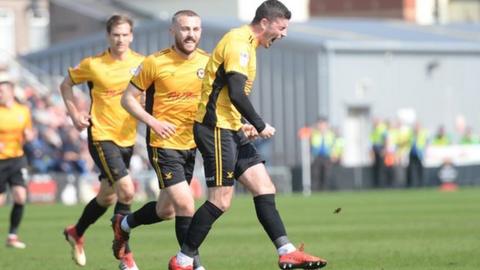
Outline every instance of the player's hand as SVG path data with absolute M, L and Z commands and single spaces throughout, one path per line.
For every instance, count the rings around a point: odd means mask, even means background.
M 257 139 L 259 135 L 257 131 L 253 125 L 249 124 L 244 124 L 241 129 L 249 140 L 253 140 Z
M 276 129 L 267 123 L 265 128 L 258 134 L 261 138 L 267 139 L 272 137 L 275 133 Z
M 176 127 L 172 124 L 168 122 L 164 121 L 156 121 L 151 127 L 154 131 L 156 133 L 163 139 L 167 139 L 173 135 L 174 135 L 176 131 Z
M 72 121 L 75 127 L 78 131 L 81 131 L 90 126 L 90 122 L 91 116 L 87 114 L 83 113 L 79 113 L 77 116 L 73 117 L 72 116 Z

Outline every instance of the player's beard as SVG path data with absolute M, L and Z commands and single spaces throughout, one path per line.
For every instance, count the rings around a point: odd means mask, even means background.
M 180 51 L 186 55 L 190 55 L 192 53 L 196 50 L 198 43 L 192 38 L 188 37 L 182 42 L 181 40 L 177 39 L 175 39 L 175 47 Z M 185 48 L 184 43 L 190 40 L 191 40 L 195 42 L 195 46 L 194 47 L 191 51 Z

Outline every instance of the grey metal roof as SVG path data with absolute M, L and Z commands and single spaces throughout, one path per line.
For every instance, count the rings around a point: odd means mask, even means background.
M 337 49 L 346 50 L 382 50 L 389 49 L 393 50 L 438 51 L 476 51 L 480 51 L 480 24 L 467 24 L 433 25 L 419 25 L 397 20 L 357 19 L 324 18 L 326 19 L 313 19 L 303 23 L 291 23 L 289 27 L 288 38 L 284 41 L 274 46 L 284 46 L 290 44 L 300 43 L 307 44 L 313 47 L 321 47 L 333 50 Z M 226 30 L 246 23 L 236 19 L 226 18 L 203 18 L 204 28 L 209 27 Z
M 290 39 L 297 39 L 320 45 L 332 49 L 375 49 L 419 50 L 466 51 L 480 51 L 480 24 L 467 24 L 437 25 L 425 26 L 394 20 L 349 19 L 335 19 L 314 19 L 304 23 L 292 23 L 289 30 Z
M 125 13 L 131 16 L 135 19 L 148 18 L 145 14 L 140 14 L 136 12 L 132 12 L 128 9 L 123 6 L 122 3 L 116 3 L 115 1 L 105 0 L 77 0 L 73 1 L 69 0 L 50 0 L 55 4 L 63 7 L 68 8 L 89 17 L 94 18 L 98 20 L 105 20 L 113 14 L 118 13 Z
M 480 24 L 459 24 L 424 26 L 408 23 L 402 21 L 361 19 L 346 19 L 314 19 L 304 23 L 290 23 L 287 39 L 274 45 L 276 47 L 286 47 L 302 45 L 307 48 L 331 50 L 358 51 L 384 51 L 388 50 L 425 52 L 480 53 Z M 234 27 L 238 27 L 246 23 L 233 18 L 203 18 L 204 33 L 216 33 L 219 39 L 225 32 Z M 97 42 L 104 42 L 104 33 L 100 33 L 85 37 L 81 37 L 68 43 L 59 44 L 46 50 L 31 54 L 54 53 L 72 45 L 87 44 Z M 167 28 L 170 20 L 146 20 L 137 24 L 138 28 L 154 28 L 159 29 L 160 24 Z

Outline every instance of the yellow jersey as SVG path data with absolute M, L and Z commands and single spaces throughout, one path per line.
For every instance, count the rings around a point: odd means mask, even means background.
M 246 95 L 250 94 L 256 74 L 256 49 L 258 46 L 258 41 L 255 36 L 249 25 L 245 25 L 241 27 L 233 29 L 224 35 L 213 51 L 205 70 L 205 78 L 203 81 L 202 92 L 197 114 L 195 120 L 208 126 L 234 130 L 238 130 L 242 127 L 241 119 L 241 115 L 232 103 L 229 97 L 226 81 L 226 73 L 235 72 L 245 75 L 247 79 L 244 90 Z
M 131 50 L 127 51 L 127 57 L 123 60 L 115 60 L 107 49 L 106 51 L 96 56 L 86 58 L 82 60 L 78 66 L 68 70 L 70 78 L 74 84 L 78 84 L 87 82 L 90 90 L 91 102 L 90 111 L 91 117 L 91 125 L 89 128 L 89 134 L 93 141 L 112 141 L 120 146 L 125 147 L 134 145 L 136 137 L 136 119 L 123 109 L 120 102 L 123 93 L 127 87 L 130 80 L 145 57 Z
M 193 124 L 198 105 L 204 74 L 204 68 L 210 56 L 202 50 L 198 49 L 194 52 L 193 58 L 186 59 L 180 55 L 172 48 L 168 48 L 151 55 L 146 58 L 139 69 L 138 73 L 132 78 L 131 83 L 141 91 L 146 91 L 146 100 L 145 104 L 146 111 L 159 120 L 168 122 L 172 124 L 176 127 L 176 131 L 174 135 L 167 139 L 163 139 L 149 128 L 147 131 L 147 138 L 150 146 L 170 149 L 183 150 L 191 149 L 196 146 L 193 137 Z
M 23 147 L 25 139 L 24 136 L 25 129 L 32 129 L 31 113 L 27 106 L 14 102 L 11 107 L 0 106 L 0 160 L 20 157 L 24 155 Z

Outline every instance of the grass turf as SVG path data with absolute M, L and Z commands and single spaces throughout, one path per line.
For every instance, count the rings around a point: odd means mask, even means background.
M 307 198 L 297 195 L 277 197 L 277 205 L 286 225 L 289 238 L 296 244 L 304 241 L 307 251 L 325 258 L 330 262 L 325 269 L 358 270 L 433 269 L 437 270 L 448 269 L 477 270 L 480 265 L 480 195 L 480 188 L 466 188 L 454 193 L 442 193 L 432 189 L 320 193 Z M 248 196 L 235 196 L 231 210 L 215 223 L 201 250 L 202 261 L 208 270 L 276 269 L 277 258 L 275 250 L 256 219 L 252 199 Z M 61 232 L 66 225 L 75 222 L 84 206 L 69 207 L 61 205 L 27 205 L 19 236 L 29 245 L 26 250 L 15 250 L 0 246 L 0 268 L 9 270 L 38 269 L 60 270 L 79 269 L 70 259 L 70 249 Z M 174 222 L 170 221 L 154 225 L 139 227 L 132 234 L 131 245 L 140 270 L 167 269 L 168 259 L 178 251 L 174 230 Z M 118 264 L 112 256 L 111 247 L 110 211 L 86 232 L 87 266 L 82 269 L 117 269 Z M 7 234 L 10 205 L 0 208 L 0 232 L 5 238 Z M 338 213 L 332 213 L 339 207 L 343 209 Z M 134 210 L 141 206 L 135 205 Z

